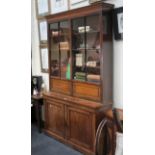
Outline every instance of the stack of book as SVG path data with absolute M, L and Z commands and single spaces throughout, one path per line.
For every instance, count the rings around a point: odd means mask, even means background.
M 78 27 L 79 34 L 80 33 L 84 33 L 85 31 L 88 32 L 91 30 L 90 26 L 80 26 L 82 27 Z
M 76 72 L 75 74 L 76 80 L 85 81 L 86 77 L 86 73 L 82 72 Z
M 96 61 L 88 61 L 86 64 L 87 67 L 96 67 L 96 63 L 97 65 Z
M 87 75 L 87 80 L 90 82 L 98 82 L 96 83 L 100 82 L 100 75 L 90 74 Z

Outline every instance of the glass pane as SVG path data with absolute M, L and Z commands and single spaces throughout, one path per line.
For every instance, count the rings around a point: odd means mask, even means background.
M 61 78 L 70 79 L 70 45 L 69 30 L 69 22 L 67 21 L 64 21 L 60 22 L 60 48 L 61 64 Z
M 100 47 L 100 36 L 99 38 L 100 33 L 98 32 L 100 32 L 99 25 L 99 15 L 94 15 L 86 17 L 86 48 L 89 49 L 93 49 L 91 48 L 95 49 L 99 49 Z
M 50 24 L 50 28 L 51 44 L 51 76 L 60 76 L 59 65 L 59 34 L 60 32 L 58 28 L 58 23 L 52 23 L 54 24 Z
M 79 50 L 73 50 L 74 56 L 74 60 L 73 64 L 74 68 L 73 71 L 74 72 L 73 75 L 74 73 L 73 78 L 75 80 L 85 81 L 86 79 L 86 75 L 85 70 L 86 72 L 85 67 L 85 50 L 81 50 L 83 49 Z
M 85 61 L 85 29 L 84 18 L 79 18 L 72 20 L 72 45 L 73 61 L 73 79 L 76 80 L 84 81 L 86 80 L 86 76 Z
M 87 58 L 86 63 L 87 69 L 86 67 L 87 73 L 87 81 L 89 82 L 93 82 L 97 83 L 100 82 L 100 50 L 96 49 L 92 50 L 87 50 Z
M 99 29 L 100 31 L 99 22 L 99 15 L 94 15 L 86 17 L 86 65 L 87 81 L 89 82 L 93 82 L 97 83 L 100 82 L 100 36 Z
M 79 19 L 74 19 L 72 22 L 72 49 L 86 48 L 85 47 L 85 29 L 84 22 L 84 18 L 77 18 Z

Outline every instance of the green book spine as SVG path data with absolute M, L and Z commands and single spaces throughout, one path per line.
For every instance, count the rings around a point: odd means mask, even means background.
M 66 77 L 66 79 L 70 79 L 70 64 L 68 62 L 67 66 Z

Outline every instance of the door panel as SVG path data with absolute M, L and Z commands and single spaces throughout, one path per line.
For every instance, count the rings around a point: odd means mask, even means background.
M 69 107 L 67 108 L 68 120 L 68 125 L 69 127 L 67 131 L 68 131 L 68 139 L 72 142 L 78 145 L 82 146 L 86 148 L 91 148 L 93 147 L 92 128 L 92 115 L 88 112 L 82 110 L 78 110 L 74 108 Z
M 65 117 L 64 119 L 64 105 L 59 103 L 47 102 L 48 106 L 47 108 L 48 110 L 48 115 L 47 113 L 48 121 L 48 129 L 53 132 L 59 135 L 64 137 L 65 126 L 64 121 Z

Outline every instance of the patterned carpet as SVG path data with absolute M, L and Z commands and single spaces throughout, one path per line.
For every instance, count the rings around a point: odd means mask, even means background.
M 31 155 L 84 155 L 63 144 L 48 136 L 43 133 L 39 134 L 37 129 L 36 126 L 32 125 L 31 128 Z

